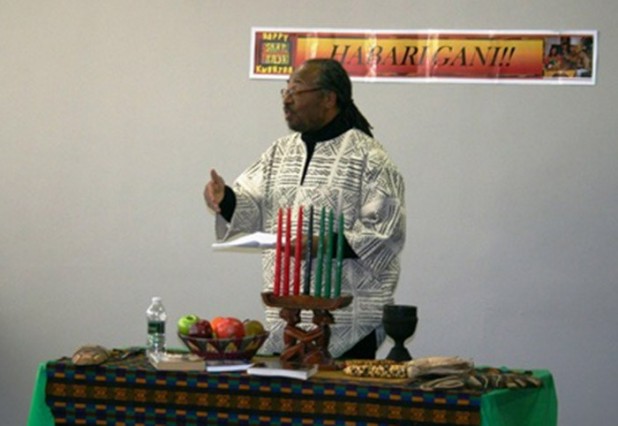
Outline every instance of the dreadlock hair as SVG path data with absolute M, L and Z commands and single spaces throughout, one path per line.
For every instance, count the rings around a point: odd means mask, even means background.
M 344 121 L 352 127 L 360 130 L 370 136 L 373 136 L 371 131 L 372 127 L 368 121 L 358 109 L 354 103 L 352 97 L 352 86 L 351 81 L 347 73 L 340 63 L 334 59 L 320 58 L 306 60 L 306 64 L 316 67 L 319 70 L 316 85 L 323 89 L 335 92 L 337 99 L 337 103 Z

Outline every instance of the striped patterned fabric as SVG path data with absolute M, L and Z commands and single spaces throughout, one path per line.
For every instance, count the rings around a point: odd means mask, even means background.
M 480 425 L 480 393 L 454 392 L 425 392 L 412 388 L 404 382 L 364 382 L 347 378 L 341 374 L 332 372 L 320 373 L 308 381 L 252 376 L 242 373 L 167 372 L 154 370 L 142 355 L 127 360 L 109 362 L 100 366 L 76 366 L 68 359 L 49 362 L 47 366 L 46 404 L 50 407 L 58 425 L 170 425 L 345 425 Z

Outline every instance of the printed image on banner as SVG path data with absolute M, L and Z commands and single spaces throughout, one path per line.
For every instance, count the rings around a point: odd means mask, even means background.
M 287 76 L 293 72 L 292 54 L 293 52 L 292 41 L 288 34 L 277 32 L 262 32 L 256 40 L 254 53 L 258 59 L 253 67 L 255 73 L 262 75 L 268 75 Z
M 287 78 L 291 72 L 306 60 L 312 58 L 333 58 L 341 63 L 353 79 L 371 81 L 485 83 L 557 84 L 595 84 L 597 37 L 596 31 L 549 32 L 481 32 L 461 31 L 389 32 L 362 32 L 358 31 L 265 29 L 253 28 L 252 40 L 251 77 L 276 79 Z

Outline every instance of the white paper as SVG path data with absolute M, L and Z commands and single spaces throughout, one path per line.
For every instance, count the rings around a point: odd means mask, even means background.
M 253 366 L 253 362 L 237 360 L 239 361 L 231 360 L 225 361 L 206 361 L 206 370 L 209 372 L 227 372 L 244 371 Z
M 232 248 L 250 248 L 263 249 L 274 248 L 276 245 L 276 235 L 262 232 L 258 232 L 243 236 L 230 241 L 212 244 L 213 249 L 219 249 L 217 250 Z

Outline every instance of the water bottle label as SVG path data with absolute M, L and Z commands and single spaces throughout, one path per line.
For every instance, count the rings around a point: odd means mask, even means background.
M 155 321 L 150 321 L 152 322 L 148 322 L 148 333 L 151 334 L 161 334 L 165 333 L 165 322 Z

